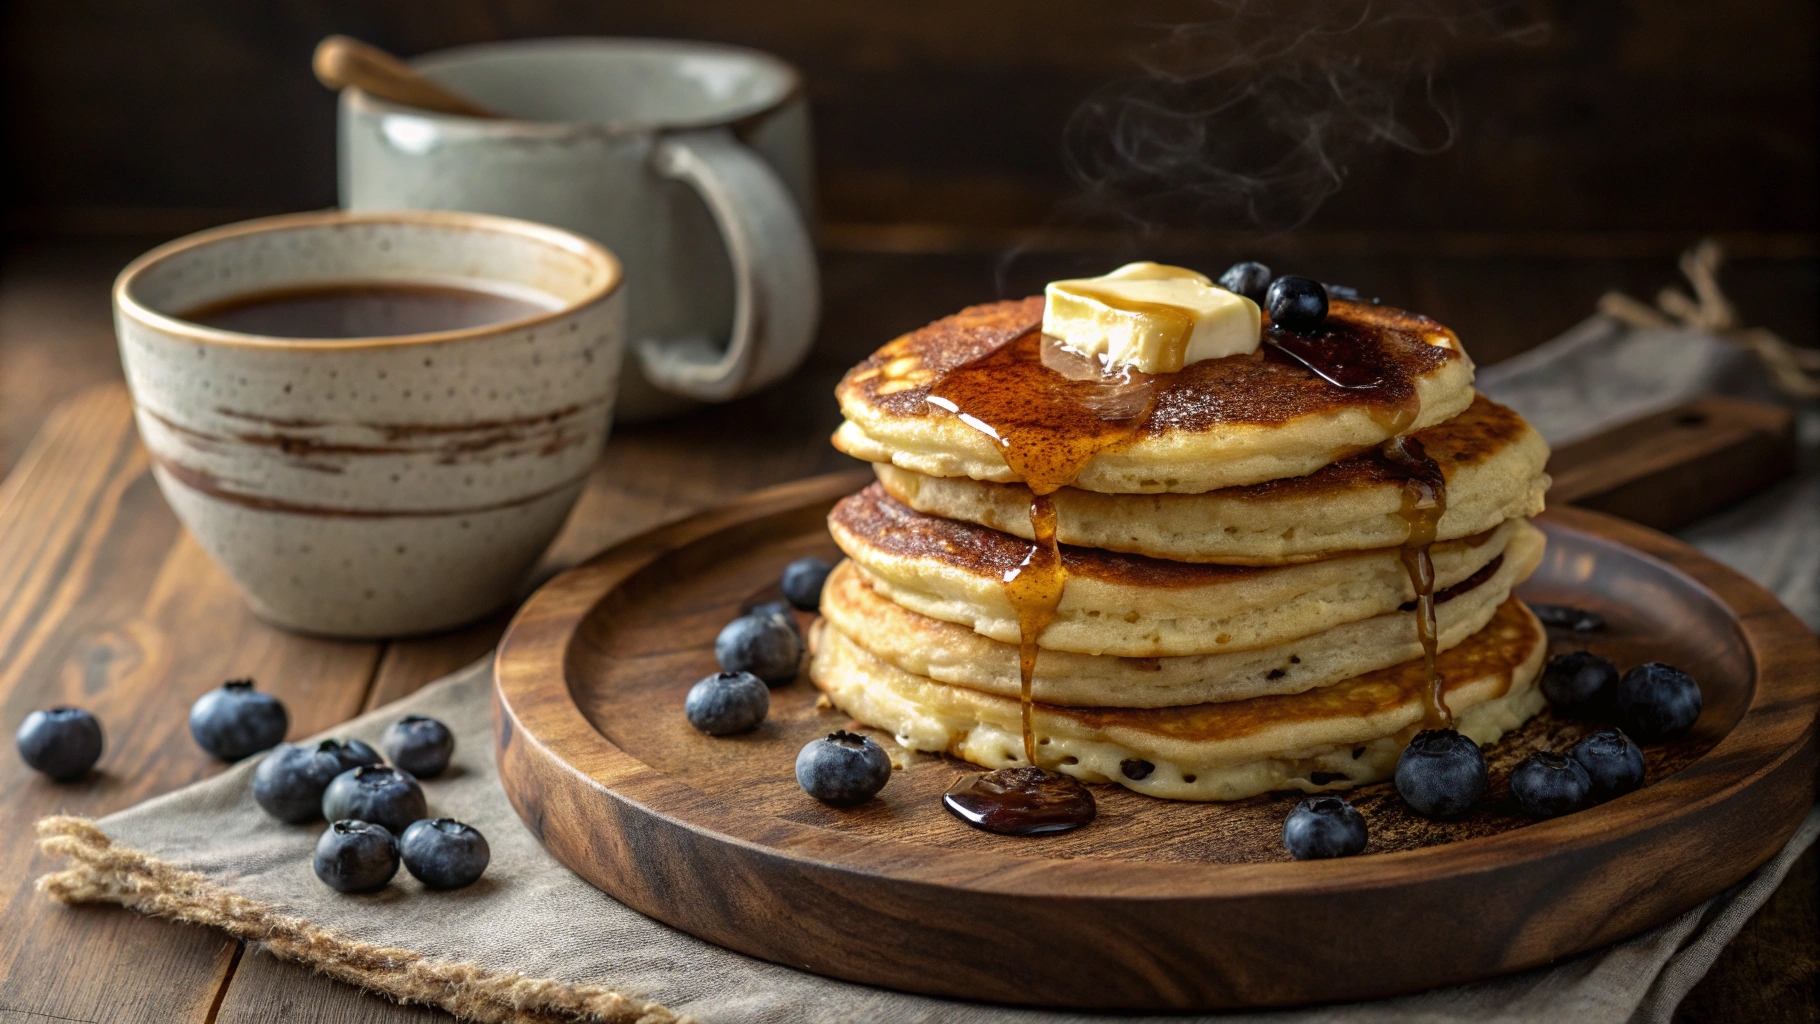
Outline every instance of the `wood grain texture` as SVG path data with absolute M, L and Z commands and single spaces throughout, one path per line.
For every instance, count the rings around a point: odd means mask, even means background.
M 260 947 L 247 951 L 211 1024 L 416 1024 L 456 1020 L 453 1016 L 433 1008 L 395 1003 L 352 986 L 327 981 L 304 966 L 277 958 Z
M 83 783 L 59 785 L 38 777 L 12 756 L 0 758 L 0 786 L 11 828 L 0 845 L 0 881 L 7 898 L 7 927 L 0 930 L 0 1007 L 81 1020 L 203 1021 L 236 953 L 237 943 L 211 932 L 87 908 L 64 909 L 34 894 L 29 880 L 56 865 L 37 854 L 28 822 L 53 811 L 100 816 L 221 770 L 187 735 L 187 708 L 196 696 L 231 676 L 250 675 L 286 700 L 293 713 L 292 736 L 324 729 L 356 712 L 378 650 L 289 637 L 258 623 L 230 593 L 204 584 L 216 570 L 180 530 L 151 485 L 123 395 L 117 387 L 88 393 L 61 408 L 0 491 L 0 699 L 5 722 L 16 723 L 31 709 L 65 702 L 91 708 L 103 722 L 107 746 L 96 773 Z
M 67 615 L 79 630 L 127 619 L 182 533 L 150 486 L 109 485 L 127 493 L 117 501 L 76 500 L 63 492 L 100 486 L 131 432 L 120 392 L 110 432 L 69 433 L 85 420 L 51 411 L 92 383 L 120 377 L 108 308 L 108 287 L 119 266 L 160 238 L 97 240 L 13 243 L 0 263 L 0 472 L 19 466 L 1 501 L 0 617 Z M 603 545 L 758 486 L 837 468 L 845 461 L 825 444 L 836 415 L 826 396 L 842 370 L 886 339 L 983 297 L 1029 294 L 1050 277 L 1102 272 L 1132 252 L 1027 253 L 1001 261 L 995 251 L 954 254 L 835 252 L 824 257 L 825 325 L 810 361 L 796 377 L 769 392 L 667 423 L 618 430 L 568 529 L 553 548 L 550 567 L 582 560 Z M 6 882 L 6 929 L 0 929 L 0 1020 L 203 1020 L 213 999 L 230 999 L 239 983 L 260 984 L 261 958 L 233 958 L 234 945 L 210 933 L 107 909 L 54 907 L 19 888 L 47 865 L 12 860 L 29 847 L 29 834 L 15 829 L 0 844 Z M 1563 257 L 1552 249 L 1509 253 L 1492 248 L 1381 253 L 1381 249 L 1299 250 L 1293 268 L 1429 312 L 1458 329 L 1482 364 L 1521 350 L 1577 322 L 1608 285 L 1646 296 L 1674 278 L 1672 257 L 1680 242 L 1643 253 L 1622 248 Z M 1816 1019 L 1787 993 L 1813 989 L 1814 922 L 1799 901 L 1777 899 L 1752 919 L 1738 943 L 1756 943 L 1753 958 L 1725 957 L 1701 983 L 1681 1017 L 1691 1023 Z M 96 784 L 131 788 L 104 798 L 0 775 L 0 804 L 8 821 L 26 821 L 52 807 L 100 814 L 199 778 L 191 749 L 178 742 L 169 764 L 148 764 L 151 778 L 97 778 Z M 1767 321 L 1789 337 L 1813 338 L 1815 281 L 1812 264 L 1758 260 L 1728 268 L 1726 287 L 1751 322 Z M 464 632 L 384 647 L 366 706 L 409 692 L 489 641 Z M 47 612 L 19 603 L 45 600 L 47 583 L 20 588 L 28 571 L 57 576 L 71 567 L 69 530 L 93 534 L 106 553 L 85 587 Z M 350 990 L 305 971 L 282 975 L 292 1019 L 330 1021 L 346 1016 Z M 369 999 L 375 1020 L 418 1020 L 417 1012 Z M 110 744 L 134 729 L 167 729 L 168 721 L 108 722 Z M 1799 863 L 1788 884 L 1814 886 L 1820 866 L 1811 855 Z M 34 691 L 67 681 L 36 672 L 6 684 Z M 110 644 L 78 677 L 119 669 Z M 206 637 L 217 624 L 178 618 L 167 628 Z M 5 706 L 11 718 L 45 701 L 15 694 Z M 24 518 L 3 510 L 29 493 L 36 512 Z M 204 589 L 228 586 L 205 566 L 192 585 Z M 154 690 L 163 684 L 156 672 L 141 672 L 133 684 Z M 214 607 L 213 599 L 182 602 L 181 615 Z M 1769 963 L 1784 981 L 1763 985 Z M 1217 262 L 1234 254 L 1222 252 L 1194 259 Z M 93 226 L 118 232 L 118 221 Z
M 1018 1003 L 1124 1009 L 1213 1009 L 1367 998 L 1514 971 L 1609 942 L 1669 918 L 1733 883 L 1779 848 L 1813 799 L 1820 643 L 1761 589 L 1678 542 L 1609 517 L 1568 509 L 1547 521 L 1555 549 L 1526 592 L 1544 600 L 1569 600 L 1607 614 L 1607 635 L 1556 639 L 1605 651 L 1625 666 L 1655 656 L 1685 666 L 1705 683 L 1707 712 L 1691 737 L 1650 751 L 1651 785 L 1635 795 L 1558 820 L 1528 823 L 1495 787 L 1486 806 L 1462 823 L 1439 824 L 1412 817 L 1382 784 L 1361 791 L 1376 855 L 1331 862 L 1289 863 L 1275 835 L 1289 802 L 1278 796 L 1226 805 L 1169 804 L 1099 785 L 1100 815 L 1089 829 L 1036 841 L 973 832 L 940 812 L 936 797 L 961 767 L 940 756 L 907 754 L 882 798 L 850 812 L 823 808 L 796 791 L 787 768 L 801 742 L 848 722 L 820 708 L 804 682 L 774 691 L 772 716 L 758 732 L 723 741 L 692 734 L 677 710 L 688 685 L 714 668 L 710 644 L 720 625 L 765 593 L 785 562 L 806 552 L 832 553 L 822 520 L 833 501 L 865 481 L 846 474 L 777 487 L 624 543 L 553 581 L 523 606 L 501 644 L 495 674 L 501 775 L 515 808 L 558 858 L 632 907 L 724 946 L 839 977 L 932 994 Z M 1561 748 L 1586 729 L 1545 716 L 1492 749 L 1497 780 L 1533 745 Z
M 255 620 L 234 588 L 175 520 L 149 476 L 124 387 L 103 384 L 58 408 L 0 489 L 0 705 L 13 724 L 34 708 L 68 702 L 93 709 L 103 722 L 108 745 L 97 773 L 84 783 L 57 786 L 36 776 L 11 755 L 0 759 L 0 792 L 8 821 L 26 823 L 56 810 L 98 816 L 206 777 L 223 767 L 196 748 L 187 731 L 187 708 L 197 695 L 231 676 L 250 675 L 285 700 L 293 716 L 291 737 L 313 733 L 402 696 L 488 653 L 510 617 L 505 614 L 438 636 L 382 644 L 327 641 L 285 633 Z M 7 928 L 0 929 L 0 1011 L 82 1021 L 206 1021 L 219 998 L 222 1012 L 259 1015 L 284 1007 L 286 1020 L 339 1020 L 354 1011 L 364 1020 L 422 1020 L 425 1011 L 360 998 L 352 989 L 263 957 L 238 957 L 238 944 L 215 933 L 103 909 L 62 907 L 33 893 L 30 880 L 56 865 L 37 855 L 30 830 L 22 825 L 0 840 L 0 885 L 4 886 Z M 573 518 L 538 571 L 541 580 L 626 536 L 743 490 L 815 468 L 829 457 L 819 430 L 793 446 L 758 433 L 717 453 L 707 447 L 669 457 L 675 428 L 628 430 L 595 471 Z
M 1674 530 L 1734 504 L 1790 475 L 1796 462 L 1795 416 L 1791 409 L 1722 396 L 1705 396 L 1638 419 L 1555 451 L 1546 467 L 1554 481 L 1549 494 L 1551 501 L 1597 510 L 1660 530 Z

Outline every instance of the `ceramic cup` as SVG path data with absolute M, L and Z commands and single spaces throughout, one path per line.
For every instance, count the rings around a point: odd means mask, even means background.
M 121 273 L 113 292 L 120 352 L 157 483 L 177 515 L 268 621 L 294 630 L 343 637 L 389 637 L 436 631 L 476 619 L 508 600 L 561 526 L 606 441 L 625 331 L 619 264 L 601 245 L 566 231 L 512 219 L 464 213 L 405 211 L 388 213 L 311 213 L 256 220 L 191 235 L 148 252 Z M 184 313 L 240 295 L 326 285 L 384 282 L 466 287 L 526 299 L 548 308 L 517 319 L 436 333 L 326 340 L 277 339 L 206 327 L 181 319 Z
M 483 103 L 524 119 L 477 119 L 396 106 L 354 89 L 343 90 L 340 109 L 340 198 L 345 209 L 424 208 L 470 210 L 524 218 L 572 229 L 606 244 L 626 265 L 631 352 L 618 408 L 621 420 L 643 418 L 744 395 L 788 375 L 806 357 L 819 313 L 818 275 L 811 238 L 811 166 L 808 106 L 795 69 L 761 52 L 712 44 L 630 39 L 561 39 L 481 45 L 429 54 L 412 66 Z

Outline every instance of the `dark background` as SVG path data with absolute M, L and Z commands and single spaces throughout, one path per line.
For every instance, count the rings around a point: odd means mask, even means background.
M 1481 363 L 1494 362 L 1572 327 L 1610 287 L 1647 299 L 1677 279 L 1675 256 L 1703 235 L 1719 236 L 1733 258 L 1722 279 L 1746 321 L 1813 345 L 1820 292 L 1815 125 L 1817 6 L 1810 0 L 1612 0 L 1374 0 L 1375 12 L 1493 13 L 1500 30 L 1543 25 L 1544 32 L 1487 31 L 1478 23 L 1336 36 L 1328 48 L 1370 75 L 1400 62 L 1411 38 L 1435 47 L 1434 107 L 1453 114 L 1454 144 L 1429 156 L 1381 145 L 1345 153 L 1346 183 L 1293 230 L 1183 203 L 1150 203 L 1147 233 L 1102 206 L 1083 212 L 1063 154 L 1064 125 L 1089 96 L 1139 72 L 1137 59 L 1182 24 L 1244 22 L 1255 35 L 1361 0 L 921 0 L 917 3 L 534 0 L 16 0 L 4 5 L 5 204 L 0 290 L 0 470 L 15 457 L 50 403 L 78 386 L 115 375 L 105 284 L 135 253 L 165 238 L 243 217 L 334 204 L 334 97 L 311 77 L 310 52 L 323 35 L 346 32 L 407 56 L 477 41 L 570 34 L 671 36 L 741 43 L 778 53 L 804 70 L 815 116 L 825 325 L 810 365 L 773 397 L 740 404 L 736 414 L 788 419 L 804 430 L 834 415 L 825 390 L 842 368 L 891 336 L 972 302 L 1034 292 L 1051 277 L 1102 271 L 1130 257 L 1169 259 L 1214 272 L 1240 257 L 1351 286 L 1449 322 Z M 1419 76 L 1390 89 L 1400 112 L 1427 139 L 1442 138 Z M 1257 121 L 1213 122 L 1220 139 L 1260 137 Z
M 1061 162 L 1060 127 L 1097 85 L 1135 72 L 1131 53 L 1177 24 L 1217 18 L 1223 9 L 1207 0 L 924 0 L 909 4 L 695 0 L 635 4 L 572 0 L 382 0 L 375 2 L 304 0 L 13 0 L 5 10 L 5 133 L 10 149 L 9 225 L 33 233 L 141 229 L 334 203 L 333 98 L 310 77 L 309 52 L 322 35 L 344 31 L 406 56 L 476 41 L 571 34 L 670 36 L 733 42 L 774 51 L 805 71 L 817 119 L 823 214 L 838 241 L 881 225 L 938 225 L 973 235 L 1046 222 L 1071 187 Z M 1542 40 L 1521 42 L 1461 32 L 1444 41 L 1437 92 L 1459 112 L 1458 144 L 1434 157 L 1382 149 L 1355 163 L 1350 183 L 1305 225 L 1312 233 L 1362 235 L 1350 245 L 1408 246 L 1411 233 L 1513 235 L 1583 251 L 1677 245 L 1700 232 L 1738 235 L 1740 254 L 1808 255 L 1816 225 L 1815 79 L 1816 5 L 1806 0 L 1542 2 L 1510 8 L 1505 20 L 1546 23 Z

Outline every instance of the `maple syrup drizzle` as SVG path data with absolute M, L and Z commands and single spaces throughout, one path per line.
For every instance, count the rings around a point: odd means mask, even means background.
M 994 440 L 1007 464 L 1033 492 L 1030 514 L 1035 543 L 1025 561 L 1004 576 L 1005 591 L 1018 616 L 1022 740 L 1027 764 L 962 777 L 943 795 L 946 809 L 979 828 L 1010 835 L 1065 832 L 1093 820 L 1093 797 L 1076 779 L 1037 765 L 1032 687 L 1040 634 L 1052 622 L 1067 580 L 1056 537 L 1056 513 L 1049 495 L 1073 482 L 1093 458 L 1134 438 L 1156 406 L 1160 385 L 1158 377 L 1129 371 L 1112 371 L 1032 329 L 1009 343 L 948 372 L 931 388 L 927 400 Z M 1365 406 L 1393 440 L 1386 443 L 1386 459 L 1406 473 L 1404 512 L 1410 528 L 1404 559 L 1418 592 L 1418 620 L 1428 678 L 1424 702 L 1431 720 L 1452 724 L 1435 667 L 1433 568 L 1428 549 L 1445 503 L 1445 480 L 1417 442 L 1399 436 L 1415 422 L 1421 408 L 1411 379 L 1364 330 L 1332 319 L 1315 332 L 1300 333 L 1265 325 L 1265 356 L 1303 367 L 1336 388 L 1374 392 Z
M 1453 728 L 1453 716 L 1445 700 L 1444 681 L 1436 669 L 1437 639 L 1435 580 L 1431 551 L 1440 518 L 1445 513 L 1447 495 L 1444 474 L 1415 437 L 1397 436 L 1386 442 L 1380 449 L 1386 461 L 1405 477 L 1399 513 L 1409 529 L 1400 556 L 1416 594 L 1416 624 L 1427 676 L 1427 685 L 1424 691 L 1425 725 L 1429 728 Z
M 1421 406 L 1412 381 L 1383 356 L 1383 350 L 1355 331 L 1332 320 L 1314 332 L 1299 333 L 1272 326 L 1265 332 L 1266 352 L 1272 356 L 1302 366 L 1337 388 L 1375 392 L 1380 401 L 1369 406 L 1375 419 L 1391 437 L 1379 448 L 1386 462 L 1405 479 L 1400 514 L 1409 529 L 1400 556 L 1416 593 L 1416 620 L 1428 681 L 1424 696 L 1425 722 L 1429 728 L 1452 728 L 1453 717 L 1444 697 L 1443 680 L 1436 669 L 1437 639 L 1433 564 L 1430 551 L 1439 521 L 1446 508 L 1446 484 L 1439 467 L 1426 453 L 1419 441 L 1404 434 L 1417 420 Z
M 997 350 L 949 372 L 931 390 L 929 403 L 952 413 L 996 442 L 1008 466 L 1022 478 L 1033 494 L 1029 512 L 1034 542 L 1025 560 L 1003 577 L 1004 591 L 1018 616 L 1022 744 L 1027 765 L 962 778 L 944 796 L 945 807 L 974 826 L 1013 835 L 1064 831 L 1086 824 L 1094 816 L 1092 795 L 1072 777 L 1040 767 L 1034 725 L 1033 677 L 1039 652 L 1038 639 L 1054 619 L 1068 579 L 1056 538 L 1057 517 L 1051 494 L 1074 481 L 1094 456 L 1127 442 L 1142 427 L 1156 403 L 1157 377 L 1130 371 L 1109 372 L 1095 360 L 1075 353 L 1034 329 Z

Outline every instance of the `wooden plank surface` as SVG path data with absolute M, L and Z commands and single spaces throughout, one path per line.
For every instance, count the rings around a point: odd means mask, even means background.
M 106 297 L 113 271 L 147 242 L 15 247 L 0 279 L 0 471 L 15 470 L 0 487 L 0 699 L 9 723 L 60 698 L 103 709 L 110 740 L 102 778 L 89 786 L 60 787 L 27 777 L 11 754 L 0 759 L 0 809 L 15 827 L 0 839 L 0 879 L 8 912 L 0 929 L 0 1022 L 278 1020 L 422 1021 L 426 1014 L 365 997 L 208 932 L 107 909 L 51 906 L 24 884 L 45 868 L 21 823 L 57 809 L 100 815 L 220 770 L 193 747 L 181 722 L 194 693 L 243 668 L 324 706 L 293 730 L 297 734 L 395 698 L 487 651 L 506 617 L 438 638 L 381 645 L 334 645 L 271 631 L 246 615 L 223 578 L 185 537 L 144 473 L 120 392 L 92 394 L 52 415 L 55 405 L 93 382 L 118 378 Z M 753 488 L 848 465 L 825 444 L 835 415 L 827 392 L 843 368 L 892 335 L 973 301 L 1027 292 L 1060 271 L 1089 270 L 1115 257 L 1060 254 L 1001 262 L 996 256 L 847 255 L 824 261 L 825 325 L 809 364 L 783 388 L 671 423 L 620 429 L 544 573 L 646 527 Z M 1425 309 L 1459 328 L 1483 363 L 1521 350 L 1577 320 L 1605 283 L 1646 295 L 1673 275 L 1670 261 L 1395 260 L 1315 256 L 1297 268 Z M 1684 1023 L 1816 1019 L 1814 950 L 1820 929 L 1807 902 L 1779 899 L 1757 917 L 1677 1018 Z M 1742 275 L 1741 303 L 1800 305 L 1812 271 L 1761 265 Z M 1811 893 L 1820 869 L 1810 853 L 1790 877 Z
M 1794 470 L 1797 454 L 1794 411 L 1784 407 L 1709 394 L 1636 420 L 1554 451 L 1546 467 L 1553 480 L 1548 496 L 1551 504 L 1569 503 L 1619 516 L 1665 532 L 1679 529 L 1784 479 Z
M 0 758 L 0 792 L 5 792 L 7 820 L 24 824 L 51 812 L 103 815 L 222 770 L 187 735 L 187 707 L 200 693 L 233 676 L 253 676 L 292 710 L 291 738 L 316 732 L 411 691 L 488 653 L 510 616 L 504 612 L 452 634 L 386 644 L 339 642 L 287 634 L 254 618 L 231 585 L 176 521 L 150 479 L 123 387 L 112 383 L 84 393 L 55 411 L 0 492 L 0 702 L 9 723 L 37 707 L 69 702 L 95 710 L 107 732 L 107 748 L 95 779 L 63 786 L 36 777 L 15 757 Z M 352 991 L 264 956 L 242 957 L 237 943 L 213 932 L 92 908 L 63 908 L 35 895 L 29 881 L 55 865 L 36 853 L 28 828 L 19 827 L 0 840 L 0 890 L 8 894 L 7 927 L 0 930 L 0 1009 L 82 1021 L 205 1021 L 211 1019 L 339 1019 Z M 593 475 L 575 514 L 537 574 L 539 581 L 616 540 L 742 491 L 836 462 L 820 437 L 793 448 L 757 430 L 748 442 L 671 451 L 670 430 L 626 430 Z M 361 1020 L 421 1019 L 422 1012 L 361 999 Z

